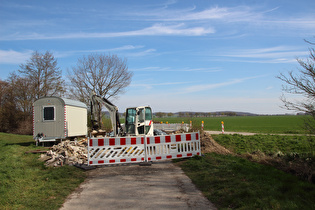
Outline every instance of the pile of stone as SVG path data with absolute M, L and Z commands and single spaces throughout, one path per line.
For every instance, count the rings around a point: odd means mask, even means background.
M 47 166 L 51 166 L 56 167 L 66 165 L 78 165 L 87 164 L 88 159 L 87 156 L 87 139 L 83 139 L 79 141 L 71 141 L 67 140 L 55 145 L 49 150 L 44 154 L 41 154 L 40 159 L 40 160 L 45 161 L 45 165 Z

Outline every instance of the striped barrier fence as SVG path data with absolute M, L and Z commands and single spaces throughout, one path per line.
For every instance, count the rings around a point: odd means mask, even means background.
M 125 163 L 131 163 L 142 162 L 145 160 L 144 151 L 144 141 L 145 137 L 144 136 L 140 137 L 127 137 L 105 138 L 93 138 L 89 139 L 88 146 L 88 164 L 91 165 L 114 164 Z
M 88 142 L 88 165 L 104 165 L 109 164 L 130 163 L 145 162 L 159 160 L 174 159 L 178 158 L 191 157 L 195 155 L 201 155 L 200 148 L 200 136 L 198 131 L 194 133 L 189 133 L 169 135 L 155 136 L 126 137 L 106 138 L 91 138 Z
M 178 134 L 173 135 L 157 136 L 146 136 L 146 155 L 147 161 L 163 160 L 168 159 L 174 159 L 178 158 L 191 157 L 195 155 L 201 155 L 200 148 L 199 131 L 194 133 Z

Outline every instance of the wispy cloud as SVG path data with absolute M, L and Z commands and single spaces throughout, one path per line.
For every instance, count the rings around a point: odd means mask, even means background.
M 55 52 L 55 56 L 58 57 L 66 57 L 71 56 L 76 54 L 91 53 L 102 53 L 121 52 L 138 50 L 144 48 L 144 46 L 140 45 L 125 45 L 123 46 L 114 48 L 98 49 L 83 50 L 67 51 L 59 51 Z
M 114 48 L 100 49 L 83 50 L 67 51 L 54 51 L 52 52 L 56 58 L 63 58 L 75 55 L 82 54 L 100 53 L 104 53 L 119 52 L 124 55 L 130 57 L 144 56 L 153 52 L 155 52 L 155 49 L 150 49 L 139 51 L 137 50 L 144 48 L 144 46 L 140 45 L 125 45 L 123 46 Z M 34 51 L 32 50 L 26 50 L 19 52 L 20 51 L 8 50 L 0 50 L 0 64 L 20 64 L 24 62 L 31 57 L 31 56 Z
M 14 34 L 7 36 L 0 37 L 0 40 L 4 41 L 7 40 L 38 40 L 59 39 L 75 39 L 98 38 L 108 38 L 119 37 L 142 36 L 197 36 L 201 36 L 210 34 L 215 33 L 214 29 L 210 27 L 204 28 L 206 27 L 188 27 L 184 24 L 167 25 L 161 24 L 155 24 L 149 27 L 138 30 L 122 32 L 96 33 L 87 33 L 81 32 L 77 33 L 65 34 L 48 35 L 36 33 L 30 34 Z
M 28 59 L 29 59 L 33 52 L 32 50 L 28 50 L 21 52 L 16 51 L 12 50 L 0 50 L 0 63 L 3 64 L 20 64 L 24 62 Z
M 171 21 L 192 21 L 215 20 L 223 20 L 231 22 L 236 21 L 248 21 L 253 18 L 257 19 L 257 18 L 261 16 L 260 14 L 256 12 L 251 8 L 246 6 L 232 7 L 219 7 L 217 6 L 209 8 L 199 11 L 198 11 L 196 7 L 190 10 L 184 9 L 186 10 L 171 10 L 163 12 L 157 12 L 150 15 L 155 15 L 156 20 Z
M 260 30 L 271 29 L 275 30 L 273 34 L 277 31 L 277 33 L 282 31 L 287 34 L 288 28 L 293 34 L 292 28 L 302 30 L 311 34 L 315 32 L 315 26 L 314 24 L 315 18 L 314 14 L 306 14 L 308 13 L 298 14 L 280 15 L 275 11 L 281 10 L 281 8 L 279 7 L 263 9 L 255 7 L 246 6 L 228 7 L 223 7 L 215 6 L 198 11 L 198 7 L 177 9 L 171 9 L 167 7 L 160 9 L 138 12 L 130 12 L 133 17 L 138 17 L 142 20 L 160 22 L 183 22 L 197 25 L 208 24 L 210 19 L 212 27 L 219 27 L 223 25 L 236 24 L 248 24 L 256 30 Z M 243 30 L 242 26 L 237 30 Z
M 190 93 L 197 92 L 214 89 L 218 88 L 232 85 L 244 82 L 244 81 L 258 78 L 267 76 L 265 75 L 262 75 L 253 77 L 237 78 L 229 81 L 218 83 L 210 84 L 206 84 L 196 85 L 190 86 L 186 88 L 184 88 L 183 93 Z
M 229 61 L 240 62 L 244 62 L 267 63 L 283 63 L 296 62 L 296 57 L 303 56 L 307 55 L 309 51 L 301 50 L 299 48 L 287 46 L 275 46 L 277 47 L 263 48 L 246 49 L 232 50 L 223 50 L 226 52 L 222 53 L 218 53 L 214 56 L 227 57 L 231 58 L 233 59 Z M 234 59 L 237 58 L 239 59 Z
M 217 72 L 222 71 L 222 69 L 218 67 L 210 68 L 191 68 L 185 67 L 187 68 L 183 68 L 177 69 L 179 68 L 163 67 L 147 67 L 143 68 L 131 69 L 132 71 L 143 72 Z
M 132 52 L 125 53 L 124 52 L 125 56 L 130 57 L 142 57 L 151 55 L 156 52 L 156 49 L 154 49 L 150 48 L 152 49 L 142 50 L 144 51 Z
M 147 84 L 143 83 L 132 84 L 129 86 L 134 87 L 145 87 L 147 89 L 151 89 L 155 86 L 164 86 L 177 85 L 186 84 L 190 82 L 166 82 L 164 83 L 145 83 Z

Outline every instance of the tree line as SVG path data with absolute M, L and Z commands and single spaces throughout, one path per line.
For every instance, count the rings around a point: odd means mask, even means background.
M 57 60 L 51 52 L 47 51 L 43 53 L 35 51 L 27 61 L 19 66 L 19 69 L 9 74 L 7 80 L 0 80 L 0 132 L 4 132 L 22 134 L 32 134 L 32 126 L 33 102 L 41 97 L 52 96 L 71 98 L 89 104 L 89 97 L 92 90 L 97 94 L 108 99 L 119 95 L 124 92 L 125 88 L 130 84 L 133 74 L 128 69 L 126 59 L 119 58 L 117 55 L 103 54 L 93 54 L 79 58 L 77 64 L 68 71 L 66 77 L 68 82 L 67 83 L 58 64 Z

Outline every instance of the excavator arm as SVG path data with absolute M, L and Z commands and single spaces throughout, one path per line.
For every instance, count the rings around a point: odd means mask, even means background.
M 100 112 L 103 106 L 107 109 L 110 115 L 112 127 L 113 128 L 114 136 L 122 135 L 123 131 L 122 127 L 120 123 L 118 111 L 118 108 L 108 100 L 105 98 L 95 94 L 95 92 L 92 92 L 90 97 L 91 103 L 90 110 L 91 108 L 91 116 L 92 128 L 96 130 L 100 128 L 101 119 L 98 119 L 97 113 L 101 113 Z

